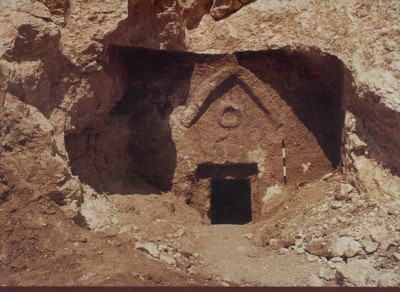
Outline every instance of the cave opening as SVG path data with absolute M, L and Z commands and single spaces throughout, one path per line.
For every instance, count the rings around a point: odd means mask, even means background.
M 269 181 L 280 182 L 282 178 L 280 135 L 282 134 L 287 142 L 288 179 L 294 184 L 301 181 L 312 181 L 341 164 L 342 134 L 344 115 L 342 107 L 343 65 L 336 57 L 317 53 L 309 55 L 299 52 L 290 52 L 279 50 L 234 53 L 235 60 L 233 65 L 232 55 L 211 55 L 183 52 L 161 51 L 112 45 L 107 51 L 106 73 L 113 78 L 113 85 L 109 100 L 98 101 L 101 106 L 101 115 L 94 115 L 92 120 L 77 115 L 76 119 L 86 122 L 67 134 L 65 140 L 73 174 L 78 175 L 81 181 L 91 186 L 97 191 L 112 194 L 147 194 L 173 191 L 179 194 L 194 194 L 195 206 L 200 206 L 202 215 L 208 212 L 210 181 L 235 179 L 242 180 L 252 179 L 262 172 L 257 186 L 252 184 L 252 204 L 254 218 L 258 198 L 262 196 Z M 185 126 L 185 112 L 191 110 L 188 106 L 192 100 L 200 108 L 191 125 Z M 267 85 L 278 94 L 276 100 L 270 99 L 270 91 L 261 92 L 256 90 L 261 85 Z M 194 99 L 203 91 L 206 97 L 202 103 Z M 198 168 L 194 179 L 190 176 L 196 164 Z M 248 73 L 235 75 L 233 68 Z M 206 84 L 211 84 L 209 93 L 205 93 Z M 188 186 L 189 189 L 181 190 L 176 185 Z M 215 82 L 207 82 L 215 75 Z
M 228 179 L 226 180 L 213 180 L 211 183 L 211 224 L 245 224 L 252 221 L 251 192 L 250 179 Z
M 253 200 L 255 199 L 251 191 L 251 185 L 258 173 L 258 167 L 256 163 L 217 164 L 206 163 L 197 165 L 197 178 L 209 182 L 209 188 L 210 206 L 207 213 L 212 224 L 246 224 L 251 222 L 253 218 L 258 212 L 257 203 Z

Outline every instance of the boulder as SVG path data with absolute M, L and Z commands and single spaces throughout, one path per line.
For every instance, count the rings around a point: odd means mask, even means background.
M 330 241 L 324 240 L 326 239 L 318 238 L 320 239 L 312 240 L 306 247 L 306 251 L 310 253 L 311 254 L 316 255 L 322 257 L 331 257 L 332 255 L 331 251 L 330 250 Z
M 335 190 L 335 199 L 338 200 L 347 200 L 351 198 L 351 194 L 354 190 L 354 187 L 350 184 L 340 184 L 339 186 L 338 184 Z
M 318 260 L 319 258 L 318 256 L 311 254 L 307 254 L 307 258 L 309 262 L 314 262 Z
M 302 247 L 295 247 L 294 250 L 297 254 L 304 254 L 305 253 L 305 249 Z
M 196 27 L 200 21 L 203 16 L 207 13 L 210 7 L 212 0 L 179 0 L 178 3 L 183 22 L 188 29 L 192 29 Z
M 285 234 L 280 237 L 280 241 L 282 246 L 287 247 L 294 246 L 296 242 L 295 237 L 290 234 Z
M 352 237 L 341 237 L 337 238 L 337 237 L 332 236 L 328 239 L 323 239 L 321 238 L 312 240 L 307 246 L 306 249 L 310 254 L 312 254 L 323 257 L 353 257 L 360 254 L 365 254 L 364 250 L 362 245 Z
M 337 271 L 338 275 L 337 279 L 342 279 L 339 284 L 342 286 L 352 286 L 350 287 L 359 286 L 365 286 L 376 285 L 377 278 L 379 280 L 378 271 L 374 268 L 373 259 L 362 259 L 354 258 L 348 260 L 347 264 L 344 263 L 337 265 Z
M 343 262 L 343 259 L 340 257 L 334 257 L 329 260 L 334 263 Z
M 325 268 L 321 268 L 319 273 L 319 277 L 324 280 L 326 281 L 330 281 L 335 279 L 335 276 L 336 272 L 334 270 Z
M 389 270 L 390 271 L 384 271 L 381 273 L 380 273 L 378 281 L 378 287 L 399 287 L 400 285 L 400 277 L 394 273 Z
M 350 133 L 348 137 L 348 139 L 352 148 L 353 151 L 364 152 L 365 152 L 367 148 L 367 144 L 359 138 L 356 134 L 352 133 Z
M 381 226 L 375 226 L 368 229 L 371 237 L 373 241 L 378 243 L 382 248 L 384 250 L 386 250 L 388 248 L 388 244 L 389 236 L 388 232 L 385 227 Z
M 379 244 L 370 240 L 363 239 L 361 242 L 362 245 L 367 254 L 369 254 L 375 252 L 378 248 Z
M 339 257 L 345 256 L 351 258 L 349 257 L 353 257 L 356 255 L 362 254 L 364 253 L 362 245 L 352 237 L 340 237 L 333 241 L 332 246 L 331 244 L 330 250 L 332 254 L 332 256 Z

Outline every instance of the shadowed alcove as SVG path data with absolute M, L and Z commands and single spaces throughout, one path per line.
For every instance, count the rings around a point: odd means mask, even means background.
M 139 193 L 143 194 L 166 192 L 172 190 L 179 196 L 190 196 L 190 204 L 205 216 L 209 215 L 212 222 L 243 224 L 252 221 L 260 210 L 261 198 L 270 184 L 282 183 L 281 141 L 284 137 L 287 147 L 288 179 L 293 184 L 303 180 L 312 181 L 340 164 L 343 117 L 341 96 L 342 84 L 342 64 L 333 56 L 282 51 L 240 52 L 233 55 L 206 55 L 115 46 L 108 48 L 106 72 L 114 78 L 118 94 L 110 104 L 109 116 L 98 121 L 94 115 L 91 126 L 66 136 L 66 144 L 73 172 L 84 182 L 101 192 L 126 194 Z M 224 215 L 230 204 L 246 206 L 243 210 Z M 301 169 L 305 163 L 313 166 L 306 172 Z

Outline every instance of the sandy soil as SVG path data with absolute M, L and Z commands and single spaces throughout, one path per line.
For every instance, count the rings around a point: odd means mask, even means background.
M 324 285 L 318 276 L 321 263 L 309 262 L 305 254 L 298 254 L 291 249 L 274 246 L 261 247 L 255 244 L 255 239 L 259 230 L 277 222 L 289 223 L 293 209 L 296 213 L 310 209 L 313 203 L 319 205 L 316 189 L 321 189 L 321 185 L 304 188 L 302 195 L 304 204 L 299 204 L 295 195 L 290 201 L 286 197 L 291 193 L 285 192 L 265 209 L 265 214 L 272 214 L 269 219 L 245 225 L 210 225 L 207 218 L 203 218 L 194 210 L 171 194 L 157 195 L 119 195 L 87 197 L 82 207 L 86 228 L 79 227 L 66 217 L 56 204 L 45 198 L 39 198 L 27 202 L 22 198 L 13 198 L 3 203 L 0 209 L 1 221 L 4 226 L 1 230 L 2 263 L 0 284 L 5 285 L 204 285 L 246 285 L 255 286 Z M 139 243 L 143 244 L 152 243 L 156 244 L 162 255 L 155 256 L 145 250 L 135 248 Z M 329 184 L 325 182 L 323 188 L 329 188 Z

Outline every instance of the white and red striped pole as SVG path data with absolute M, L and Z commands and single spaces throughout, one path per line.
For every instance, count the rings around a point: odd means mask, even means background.
M 287 183 L 286 170 L 286 163 L 285 148 L 285 144 L 283 139 L 282 141 L 282 150 L 283 166 L 283 173 L 284 185 L 288 184 Z

